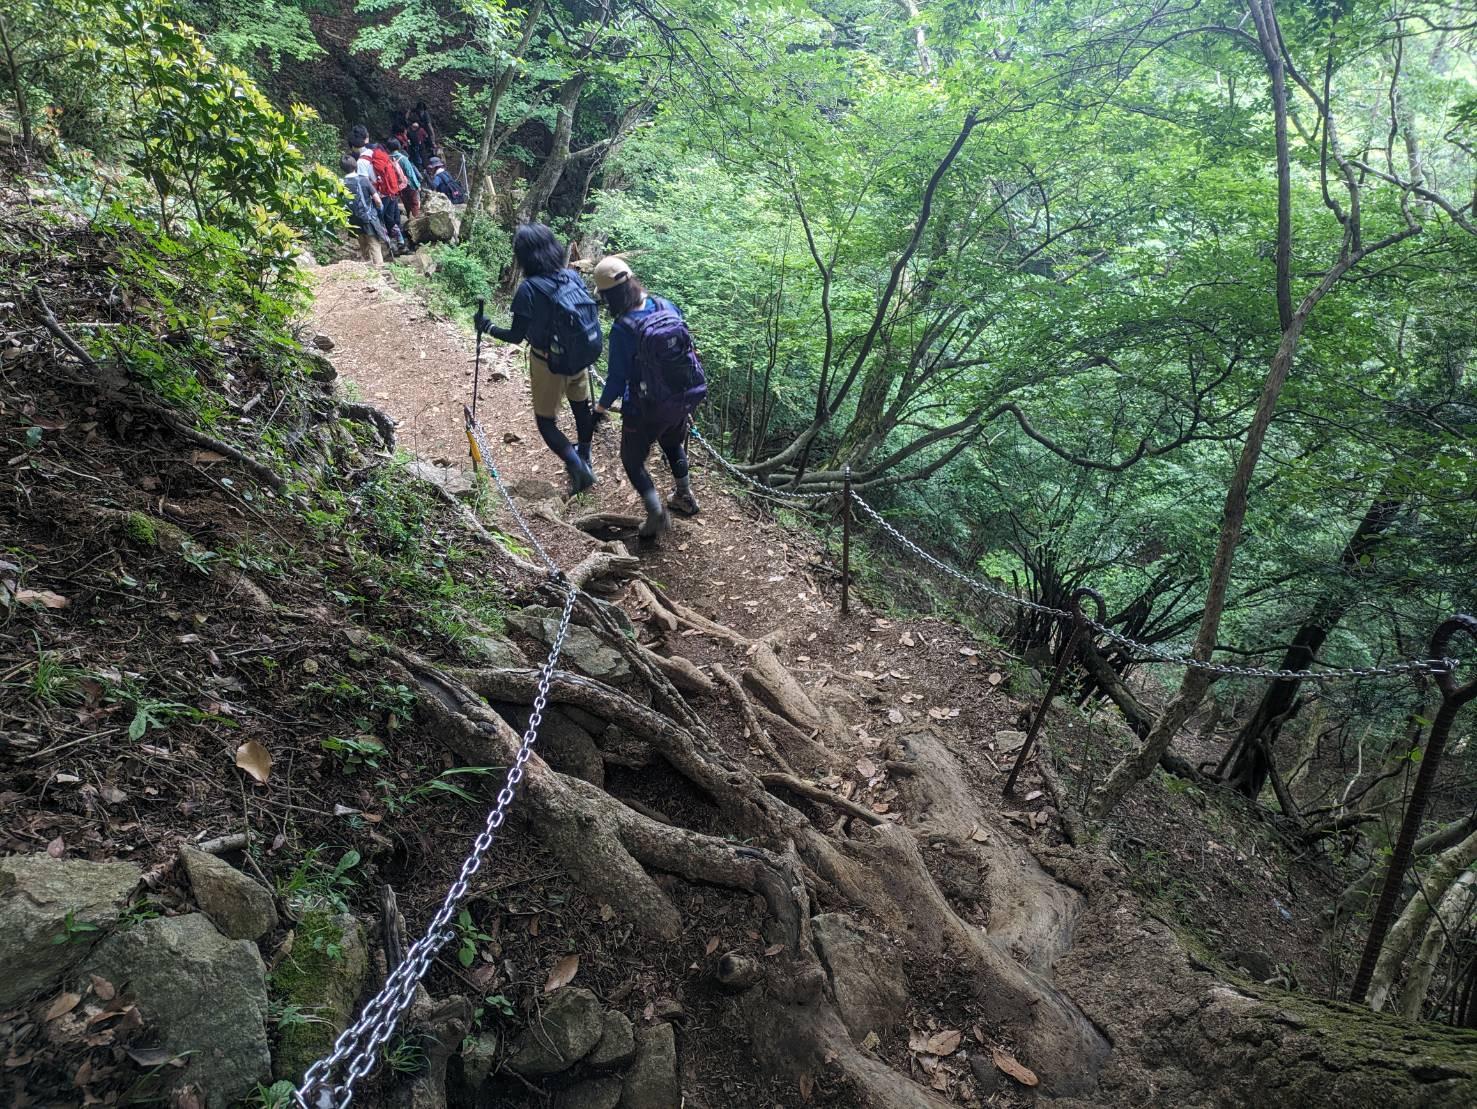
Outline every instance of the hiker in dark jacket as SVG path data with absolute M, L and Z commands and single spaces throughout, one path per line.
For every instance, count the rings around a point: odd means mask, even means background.
M 443 194 L 455 204 L 464 204 L 465 196 L 460 185 L 447 169 L 443 161 L 438 157 L 431 157 L 428 163 L 426 172 L 430 179 L 430 188 Z
M 512 298 L 512 324 L 506 328 L 494 326 L 479 312 L 474 320 L 478 330 L 506 343 L 529 342 L 529 380 L 536 425 L 546 446 L 563 461 L 570 480 L 571 495 L 584 491 L 597 482 L 590 464 L 594 422 L 590 401 L 589 373 L 583 368 L 575 373 L 558 373 L 550 368 L 550 346 L 553 338 L 555 303 L 551 295 L 560 283 L 575 282 L 583 292 L 583 280 L 578 273 L 565 267 L 566 250 L 548 227 L 537 223 L 520 226 L 514 236 L 513 252 L 525 276 Z M 557 416 L 566 399 L 573 414 L 579 443 L 573 445 L 557 426 Z
M 350 225 L 355 229 L 361 260 L 378 264 L 384 261 L 383 248 L 389 247 L 389 238 L 379 217 L 377 200 L 371 182 L 359 173 L 356 158 L 351 153 L 341 156 L 341 170 L 346 191 Z
M 685 412 L 673 421 L 653 413 L 643 413 L 638 395 L 636 358 L 638 346 L 637 321 L 666 309 L 681 319 L 681 312 L 670 301 L 648 294 L 623 258 L 609 255 L 593 269 L 597 292 L 616 321 L 610 329 L 606 383 L 594 411 L 603 416 L 619 398 L 622 412 L 621 459 L 627 478 L 642 500 L 647 515 L 638 532 L 644 538 L 651 538 L 670 527 L 667 506 L 685 516 L 695 515 L 701 510 L 692 493 L 685 443 L 691 421 Z M 653 445 L 659 445 L 671 469 L 676 489 L 665 505 L 645 465 Z

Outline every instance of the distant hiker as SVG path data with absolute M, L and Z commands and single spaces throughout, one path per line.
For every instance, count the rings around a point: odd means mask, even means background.
M 707 390 L 704 372 L 682 315 L 670 301 L 648 294 L 623 258 L 610 255 L 594 267 L 595 285 L 615 321 L 611 328 L 606 382 L 595 412 L 604 415 L 617 398 L 622 399 L 621 459 L 626 475 L 645 505 L 646 518 L 638 530 L 642 537 L 651 538 L 670 527 L 667 506 L 685 516 L 695 515 L 701 510 L 692 493 L 685 444 L 692 413 L 705 397 Z M 672 472 L 676 490 L 664 505 L 645 466 L 653 444 L 659 444 Z
M 408 151 L 411 159 L 418 169 L 425 171 L 428 162 L 434 153 L 434 149 L 429 132 L 417 121 L 409 119 L 408 109 L 406 113 L 407 118 L 406 133 L 408 137 Z
M 375 179 L 375 174 L 369 148 L 369 138 L 367 128 L 363 125 L 357 125 L 351 130 L 348 140 L 349 149 L 356 156 L 357 172 L 373 183 Z
M 427 165 L 427 173 L 431 175 L 430 188 L 447 196 L 455 205 L 465 203 L 465 195 L 460 185 L 447 169 L 443 161 L 438 157 L 431 157 Z
M 400 141 L 392 138 L 385 145 L 394 164 L 406 180 L 408 186 L 400 193 L 400 198 L 409 216 L 414 217 L 420 213 L 419 191 L 422 186 L 420 174 L 404 151 Z
M 400 196 L 408 187 L 408 183 L 383 144 L 375 144 L 361 152 L 361 157 L 365 156 L 369 158 L 373 171 L 375 186 L 382 199 L 381 218 L 392 239 L 402 247 L 405 243 L 400 227 Z
M 511 301 L 512 323 L 507 329 L 494 326 L 480 313 L 474 318 L 477 329 L 507 343 L 517 343 L 527 339 L 530 350 L 530 385 L 536 424 L 546 446 L 564 462 L 572 496 L 590 487 L 597 481 L 589 462 L 595 420 L 591 410 L 588 368 L 598 360 L 603 343 L 596 304 L 578 273 L 565 267 L 565 248 L 547 226 L 535 223 L 518 227 L 512 249 L 525 277 Z M 566 398 L 574 415 L 578 444 L 571 444 L 558 427 L 556 417 Z
M 359 173 L 355 155 L 345 153 L 340 159 L 344 185 L 348 195 L 347 201 L 351 226 L 355 231 L 361 260 L 377 264 L 384 262 L 383 247 L 389 246 L 388 236 L 378 214 L 378 207 L 372 186 L 369 180 Z
M 409 127 L 408 110 L 401 108 L 391 114 L 388 130 L 388 138 L 394 140 L 400 144 L 402 148 L 409 148 Z
M 437 136 L 435 127 L 433 123 L 431 114 L 424 101 L 418 101 L 413 119 L 426 132 L 429 150 L 433 151 L 437 145 Z

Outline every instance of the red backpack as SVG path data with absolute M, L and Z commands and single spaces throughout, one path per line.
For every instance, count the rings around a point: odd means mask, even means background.
M 376 187 L 382 196 L 395 197 L 408 187 L 408 183 L 387 152 L 379 147 L 371 147 L 371 161 L 376 177 Z

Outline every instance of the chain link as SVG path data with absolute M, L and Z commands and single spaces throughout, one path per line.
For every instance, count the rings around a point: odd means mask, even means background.
M 792 501 L 813 502 L 837 496 L 839 491 L 832 491 L 813 493 L 799 493 L 777 489 L 762 482 L 741 470 L 724 456 L 693 426 L 691 430 L 694 438 L 724 471 L 754 490 L 766 496 Z
M 484 464 L 526 536 L 550 569 L 551 577 L 565 588 L 562 612 L 550 649 L 542 668 L 527 728 L 494 806 L 435 916 L 375 997 L 365 1007 L 357 1021 L 337 1038 L 331 1053 L 310 1066 L 293 1098 L 299 1109 L 346 1109 L 352 1102 L 354 1085 L 376 1067 L 381 1048 L 387 1043 L 414 1000 L 417 987 L 429 971 L 436 954 L 456 937 L 451 922 L 470 890 L 470 884 L 500 831 L 532 753 L 547 704 L 550 686 L 568 633 L 579 588 L 567 580 L 535 537 L 491 461 L 491 454 L 480 426 L 468 416 L 468 429 L 476 440 Z
M 1344 679 L 1405 674 L 1453 672 L 1460 666 L 1460 660 L 1454 658 L 1409 660 L 1384 666 L 1358 667 L 1312 671 L 1237 666 L 1210 662 L 1179 654 L 1174 654 L 1135 640 L 1094 619 L 1087 619 L 1086 624 L 1117 644 L 1151 660 L 1224 676 L 1324 682 Z M 944 562 L 912 542 L 853 490 L 851 498 L 861 511 L 896 542 L 942 573 L 959 581 L 973 590 L 998 598 L 1023 609 L 1070 620 L 1071 612 L 1027 599 L 978 579 Z

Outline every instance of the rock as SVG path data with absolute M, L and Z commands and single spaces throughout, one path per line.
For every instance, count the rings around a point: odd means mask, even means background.
M 996 1091 L 1000 1083 L 1000 1073 L 994 1064 L 993 1059 L 990 1055 L 971 1052 L 968 1056 L 968 1064 L 975 1081 L 975 1091 L 980 1100 L 985 1100 Z
M 0 980 L 0 1008 L 8 1008 L 46 986 L 80 961 L 119 919 L 141 877 L 139 869 L 128 863 L 54 859 L 47 855 L 0 857 Z M 67 942 L 55 942 L 58 936 L 67 937 Z
M 526 1077 L 540 1077 L 568 1070 L 590 1053 L 599 1041 L 604 1030 L 601 1005 L 595 995 L 587 989 L 566 987 L 549 996 L 542 1010 L 520 1036 L 509 1064 L 510 1069 Z
M 530 664 L 521 650 L 509 641 L 499 636 L 483 635 L 469 637 L 468 644 L 471 652 L 477 656 L 478 660 L 496 668 L 528 668 Z
M 132 995 L 146 1026 L 164 1049 L 187 1060 L 181 1069 L 165 1068 L 171 1087 L 195 1086 L 204 1093 L 204 1104 L 211 1109 L 235 1104 L 266 1078 L 271 1066 L 266 1033 L 267 993 L 263 962 L 253 942 L 225 939 L 203 913 L 151 919 L 108 938 L 83 964 L 85 972 L 107 979 Z
M 458 468 L 437 466 L 432 463 L 419 460 L 408 462 L 406 468 L 407 472 L 414 476 L 438 485 L 454 496 L 468 496 L 475 490 L 475 484 L 471 476 Z
M 514 444 L 522 442 L 522 437 L 517 433 L 513 431 L 506 431 L 503 435 L 503 442 L 506 444 Z
M 330 352 L 335 349 L 336 345 L 332 338 L 322 333 L 319 333 L 314 335 L 311 341 L 312 346 L 321 351 L 326 352 Z
M 586 1060 L 592 1068 L 615 1068 L 623 1066 L 635 1056 L 634 1030 L 631 1021 L 623 1014 L 617 1011 L 608 1011 L 603 1016 L 601 1038 Z
M 424 194 L 421 214 L 410 220 L 408 225 L 411 236 L 416 243 L 437 242 L 456 242 L 460 233 L 460 217 L 451 201 L 441 193 L 431 191 Z
M 291 951 L 273 971 L 273 992 L 281 1003 L 294 1005 L 314 1019 L 279 1027 L 279 1046 L 272 1062 L 275 1078 L 297 1081 L 309 1065 L 328 1052 L 335 1040 L 349 1024 L 365 982 L 368 968 L 367 947 L 359 920 L 348 914 L 337 915 L 321 909 L 307 911 L 297 925 Z
M 438 263 L 435 257 L 427 250 L 422 249 L 414 252 L 403 258 L 404 264 L 423 277 L 429 277 L 437 271 Z
M 590 630 L 579 626 L 571 626 L 565 639 L 560 665 L 601 680 L 616 680 L 629 676 L 630 670 L 628 663 L 616 650 L 607 646 Z M 558 629 L 560 612 L 550 607 L 542 606 L 529 606 L 507 617 L 509 625 L 545 645 L 551 645 Z
M 508 490 L 515 499 L 532 503 L 543 502 L 551 499 L 564 500 L 565 490 L 546 480 L 537 478 L 523 478 L 508 484 Z
M 499 1045 L 499 1038 L 495 1033 L 486 1032 L 470 1038 L 462 1047 L 461 1058 L 463 1079 L 472 1090 L 476 1090 L 486 1082 L 495 1061 Z
M 331 360 L 322 353 L 310 352 L 304 355 L 307 365 L 309 378 L 315 382 L 326 383 L 336 380 L 338 376 L 337 368 Z
M 1008 753 L 1019 749 L 1026 739 L 1026 733 L 1018 730 L 999 730 L 994 733 L 994 740 L 998 753 Z
M 675 1034 L 672 1024 L 661 1023 L 636 1032 L 636 1060 L 625 1076 L 620 1104 L 621 1109 L 680 1109 L 682 1099 L 677 1066 Z
M 839 913 L 826 913 L 813 917 L 812 926 L 820 954 L 830 973 L 840 1015 L 854 1042 L 860 1043 L 872 1031 L 884 1036 L 906 1010 L 907 992 L 897 959 L 881 942 L 862 932 L 852 917 Z
M 1259 982 L 1265 982 L 1277 973 L 1275 964 L 1269 955 L 1261 951 L 1245 949 L 1231 952 L 1227 959 L 1230 964 L 1241 968 L 1253 979 Z
M 277 927 L 278 918 L 272 894 L 261 884 L 214 855 L 187 845 L 181 848 L 180 855 L 198 905 L 227 938 L 256 940 Z
M 622 1093 L 622 1080 L 616 1077 L 603 1077 L 582 1082 L 557 1094 L 553 1102 L 554 1109 L 615 1109 L 620 1104 Z

